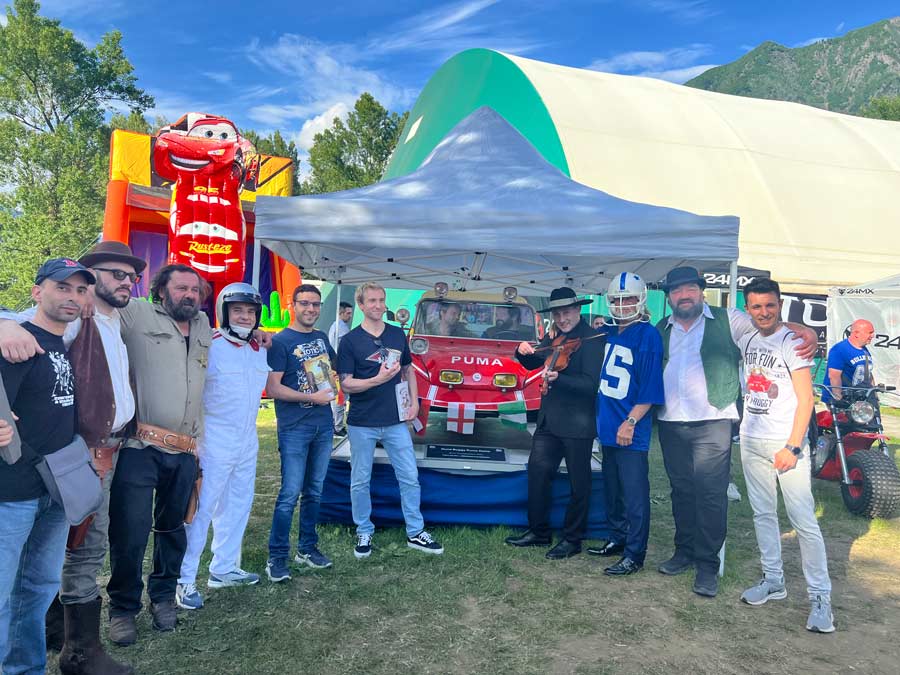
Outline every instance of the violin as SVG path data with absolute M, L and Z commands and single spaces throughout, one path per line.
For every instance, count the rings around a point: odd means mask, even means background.
M 568 365 L 571 355 L 579 349 L 582 342 L 582 338 L 577 338 L 567 339 L 567 334 L 561 334 L 554 338 L 550 345 L 541 349 L 540 351 L 549 350 L 549 353 L 545 360 L 545 370 L 541 385 L 541 394 L 546 395 L 550 387 L 550 383 L 547 375 L 549 371 L 554 371 L 558 372 L 564 370 Z

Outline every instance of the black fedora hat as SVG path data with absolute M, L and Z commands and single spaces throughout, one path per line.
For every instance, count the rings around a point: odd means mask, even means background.
M 133 255 L 133 253 L 129 246 L 121 242 L 112 240 L 98 242 L 87 254 L 78 259 L 80 263 L 87 267 L 92 267 L 97 264 L 113 261 L 126 263 L 134 267 L 136 273 L 140 273 L 146 268 L 146 263 L 143 259 Z
M 706 282 L 704 278 L 696 268 L 688 266 L 673 268 L 667 275 L 662 285 L 663 289 L 666 293 L 670 292 L 675 287 L 686 284 L 695 284 L 699 286 L 701 290 L 706 288 Z
M 543 308 L 538 312 L 550 312 L 554 310 L 572 306 L 581 306 L 591 304 L 592 300 L 589 298 L 578 297 L 572 289 L 567 287 L 560 287 L 552 290 L 547 307 Z

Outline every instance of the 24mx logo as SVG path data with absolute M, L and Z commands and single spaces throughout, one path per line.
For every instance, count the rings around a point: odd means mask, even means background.
M 870 288 L 837 288 L 839 295 L 874 295 L 874 289 Z

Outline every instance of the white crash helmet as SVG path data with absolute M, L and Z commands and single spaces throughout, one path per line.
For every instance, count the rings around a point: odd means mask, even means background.
M 248 342 L 252 335 L 252 331 L 259 327 L 261 317 L 262 299 L 259 293 L 252 285 L 240 282 L 230 284 L 223 288 L 217 297 L 215 310 L 217 323 L 223 336 L 233 342 Z M 248 303 L 256 306 L 256 320 L 253 328 L 249 329 L 239 326 L 230 326 L 229 321 L 228 305 L 231 303 Z
M 609 311 L 609 317 L 604 318 L 607 325 L 616 325 L 622 322 L 630 322 L 636 320 L 647 320 L 645 311 L 647 296 L 647 290 L 645 282 L 636 274 L 623 272 L 616 275 L 610 284 L 606 295 Z M 619 298 L 633 298 L 637 298 L 636 304 L 617 306 L 613 301 Z

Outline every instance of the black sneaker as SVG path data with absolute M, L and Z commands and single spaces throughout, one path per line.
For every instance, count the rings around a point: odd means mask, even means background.
M 372 534 L 357 534 L 357 543 L 354 549 L 354 555 L 357 559 L 361 559 L 369 557 L 372 551 Z
M 432 537 L 427 531 L 424 530 L 415 536 L 407 538 L 408 547 L 427 553 L 434 554 L 442 554 L 444 551 L 443 547 L 435 540 Z

